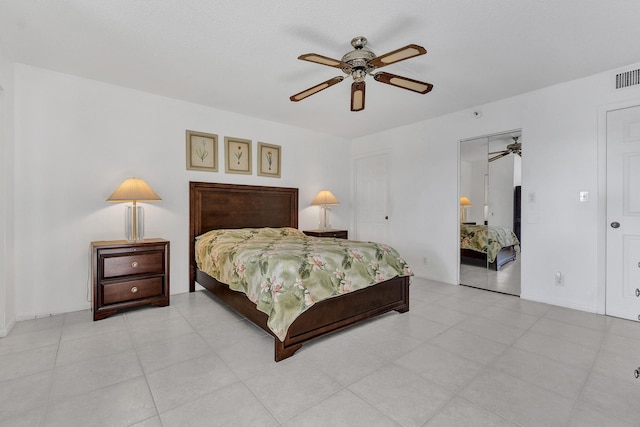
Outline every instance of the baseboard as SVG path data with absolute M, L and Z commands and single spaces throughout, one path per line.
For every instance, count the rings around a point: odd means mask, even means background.
M 592 313 L 597 313 L 597 306 L 586 306 L 563 300 L 552 300 L 534 295 L 529 294 L 525 293 L 521 293 L 520 298 L 523 300 L 527 300 L 535 302 L 543 303 L 556 306 Z
M 4 337 L 8 336 L 11 330 L 15 325 L 17 320 L 13 319 L 3 328 L 0 328 L 0 338 L 4 338 Z

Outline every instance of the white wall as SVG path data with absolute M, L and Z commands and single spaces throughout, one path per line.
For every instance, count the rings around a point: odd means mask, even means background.
M 14 90 L 13 63 L 8 60 L 0 44 L 0 337 L 6 336 L 15 322 L 15 295 L 14 262 L 15 239 L 14 228 L 15 224 L 14 205 L 14 173 L 13 106 Z
M 89 245 L 91 241 L 123 239 L 123 205 L 107 203 L 106 199 L 124 179 L 134 176 L 143 178 L 163 199 L 160 203 L 145 204 L 146 220 L 145 237 L 162 237 L 171 240 L 171 293 L 182 293 L 188 291 L 188 181 L 202 181 L 260 185 L 299 187 L 300 229 L 318 228 L 317 207 L 310 207 L 309 203 L 320 189 L 329 188 L 343 204 L 332 209 L 332 223 L 335 228 L 348 228 L 350 219 L 350 179 L 349 141 L 257 119 L 98 82 L 18 64 L 16 70 L 15 140 L 16 276 L 17 289 L 16 310 L 19 319 L 88 308 L 87 291 L 89 280 Z M 224 174 L 224 161 L 219 162 L 219 173 L 187 171 L 185 156 L 185 129 L 219 134 L 219 158 L 223 159 L 224 135 L 253 140 L 254 176 Z M 282 145 L 282 179 L 257 177 L 255 163 L 258 141 Z
M 604 195 L 599 195 L 598 122 L 598 107 L 627 99 L 640 99 L 640 87 L 614 92 L 611 88 L 613 71 L 604 73 L 411 125 L 354 140 L 352 144 L 352 157 L 380 150 L 390 150 L 392 160 L 390 204 L 396 213 L 390 225 L 391 244 L 395 245 L 405 257 L 417 275 L 449 283 L 458 283 L 458 140 L 522 128 L 524 145 L 522 164 L 523 222 L 522 235 L 527 244 L 522 259 L 522 297 L 595 312 L 601 305 L 597 299 L 600 273 L 598 265 L 599 231 L 603 225 L 598 223 L 599 205 L 604 202 Z M 554 284 L 555 271 L 563 271 L 566 283 L 561 287 Z M 579 203 L 579 191 L 589 191 L 591 196 L 589 203 Z M 535 203 L 528 203 L 528 193 L 535 193 Z M 472 114 L 479 109 L 483 113 L 480 119 Z M 427 266 L 421 261 L 427 256 Z

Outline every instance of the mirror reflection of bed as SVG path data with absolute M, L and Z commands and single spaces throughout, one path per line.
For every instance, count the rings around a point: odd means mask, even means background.
M 521 152 L 522 143 L 520 130 L 500 134 L 460 141 L 460 284 L 508 294 L 520 295 L 520 287 L 522 247 L 520 226 L 521 220 Z

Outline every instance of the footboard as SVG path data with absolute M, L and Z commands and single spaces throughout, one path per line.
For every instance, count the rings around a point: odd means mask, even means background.
M 267 326 L 268 315 L 256 309 L 255 305 L 242 293 L 232 290 L 225 284 L 219 282 L 198 269 L 195 277 L 197 282 L 249 320 L 273 336 L 275 345 L 274 354 L 276 362 L 292 356 L 305 342 L 346 328 L 354 324 L 393 310 L 403 313 L 409 310 L 409 276 L 399 277 L 347 294 L 328 299 L 317 303 L 298 317 L 290 327 L 284 341 L 280 341 Z

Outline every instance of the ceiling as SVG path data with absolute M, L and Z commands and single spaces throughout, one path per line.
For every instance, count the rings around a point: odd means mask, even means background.
M 640 2 L 636 0 L 406 0 L 401 2 L 334 0 L 315 1 L 283 0 L 0 0 L 0 42 L 15 61 L 205 105 L 258 118 L 288 124 L 351 139 L 468 108 L 640 61 L 636 42 L 640 37 Z M 296 59 L 302 53 L 315 53 L 338 59 L 351 50 L 350 39 L 362 35 L 369 40 L 368 48 L 380 55 L 411 43 L 426 47 L 428 54 L 387 66 L 385 71 L 434 84 L 432 93 L 421 95 L 367 79 L 366 110 L 350 112 L 350 79 L 295 104 L 289 96 L 343 73 L 340 70 Z

